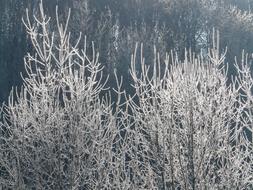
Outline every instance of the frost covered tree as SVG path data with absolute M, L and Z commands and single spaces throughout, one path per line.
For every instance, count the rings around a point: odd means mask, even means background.
M 24 23 L 34 49 L 34 54 L 28 53 L 24 60 L 26 72 L 22 79 L 24 83 L 20 93 L 14 89 L 9 98 L 9 102 L 1 108 L 0 137 L 0 188 L 6 189 L 143 189 L 251 189 L 253 182 L 252 121 L 253 109 L 252 87 L 253 81 L 249 64 L 246 58 L 235 64 L 237 74 L 232 81 L 228 81 L 225 53 L 220 54 L 218 37 L 214 41 L 208 57 L 198 56 L 191 52 L 185 53 L 185 60 L 181 62 L 175 52 L 167 53 L 163 62 L 155 47 L 153 64 L 145 64 L 143 53 L 143 46 L 136 48 L 131 58 L 131 74 L 135 94 L 129 97 L 122 89 L 123 81 L 115 73 L 115 92 L 117 101 L 113 102 L 109 93 L 105 93 L 106 89 L 107 77 L 103 75 L 103 68 L 99 62 L 99 56 L 92 43 L 91 48 L 84 37 L 84 47 L 80 49 L 81 33 L 75 44 L 71 44 L 71 35 L 68 31 L 69 14 L 65 24 L 61 23 L 56 9 L 56 29 L 54 33 L 50 18 L 45 15 L 41 1 L 39 8 L 40 16 L 33 16 L 34 23 L 32 23 L 28 13 Z M 136 55 L 140 51 L 140 58 Z
M 142 135 L 142 144 L 145 144 L 145 149 L 141 149 L 139 154 L 146 155 L 150 161 L 149 167 L 153 170 L 153 179 L 155 185 L 150 189 L 157 187 L 160 189 L 248 189 L 252 188 L 253 172 L 252 158 L 253 153 L 252 148 L 252 106 L 251 102 L 252 96 L 252 78 L 249 64 L 244 59 L 241 64 L 236 64 L 238 74 L 231 83 L 228 83 L 227 71 L 227 67 L 224 61 L 226 54 L 219 54 L 219 41 L 213 41 L 214 47 L 210 50 L 208 58 L 199 57 L 190 52 L 186 53 L 184 62 L 180 62 L 174 53 L 168 54 L 163 64 L 160 60 L 159 53 L 155 52 L 156 55 L 153 68 L 145 65 L 145 60 L 141 54 L 142 69 L 140 73 L 137 72 L 135 66 L 136 59 L 133 55 L 131 72 L 134 80 L 134 85 L 139 101 L 137 105 L 134 101 L 132 105 L 134 111 L 134 118 L 139 121 L 137 129 Z
M 13 90 L 9 98 L 8 105 L 4 106 L 2 114 L 0 155 L 0 185 L 2 189 L 101 189 L 105 188 L 112 189 L 109 185 L 114 185 L 113 180 L 118 180 L 117 174 L 113 169 L 118 167 L 116 157 L 117 152 L 112 150 L 116 146 L 119 136 L 119 132 L 116 127 L 117 118 L 114 116 L 109 94 L 100 99 L 99 95 L 104 89 L 106 82 L 103 75 L 102 68 L 98 60 L 98 56 L 93 45 L 91 56 L 88 56 L 86 42 L 83 49 L 79 49 L 81 36 L 74 45 L 70 44 L 70 34 L 67 30 L 69 16 L 65 25 L 60 22 L 56 8 L 57 32 L 52 32 L 50 26 L 50 19 L 44 13 L 42 3 L 40 3 L 40 13 L 38 17 L 34 16 L 35 24 L 31 23 L 27 10 L 27 18 L 24 22 L 33 47 L 35 51 L 34 55 L 29 54 L 24 58 L 26 73 L 23 79 L 24 83 L 20 93 Z

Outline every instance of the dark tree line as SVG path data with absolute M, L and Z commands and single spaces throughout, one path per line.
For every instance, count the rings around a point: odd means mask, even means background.
M 137 0 L 44 0 L 45 9 L 47 14 L 53 18 L 55 15 L 55 5 L 59 6 L 60 19 L 66 19 L 69 7 L 72 11 L 70 22 L 70 31 L 72 32 L 73 40 L 76 39 L 81 31 L 86 35 L 89 42 L 94 41 L 96 49 L 100 52 L 100 61 L 105 67 L 106 74 L 112 74 L 115 68 L 124 78 L 124 88 L 130 90 L 128 69 L 130 62 L 130 56 L 133 52 L 136 42 L 143 43 L 144 47 L 145 56 L 148 60 L 152 60 L 153 50 L 154 44 L 160 52 L 173 50 L 177 51 L 179 56 L 184 56 L 184 50 L 190 48 L 195 52 L 207 52 L 207 48 L 210 44 L 211 34 L 214 27 L 220 31 L 221 37 L 221 48 L 224 49 L 228 45 L 227 62 L 234 62 L 234 56 L 240 57 L 240 53 L 242 49 L 251 54 L 253 43 L 253 17 L 251 12 L 253 1 L 246 0 L 242 1 L 228 0 Z M 38 12 L 38 0 L 1 0 L 0 6 L 0 103 L 6 100 L 12 86 L 21 86 L 21 81 L 20 72 L 24 72 L 23 63 L 23 58 L 26 52 L 31 50 L 31 45 L 25 33 L 21 18 L 25 16 L 25 10 L 26 8 L 35 14 Z M 110 81 L 112 87 L 115 80 L 111 76 Z

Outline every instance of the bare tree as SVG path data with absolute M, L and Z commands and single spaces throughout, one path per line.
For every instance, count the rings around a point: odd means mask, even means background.
M 220 54 L 219 45 L 219 37 L 214 38 L 213 46 L 209 53 L 209 57 L 198 56 L 189 51 L 185 55 L 185 60 L 181 63 L 175 53 L 166 54 L 164 63 L 154 47 L 154 64 L 150 66 L 146 64 L 143 55 L 143 47 L 140 48 L 140 69 L 136 69 L 137 59 L 137 46 L 131 58 L 131 75 L 135 92 L 134 96 L 128 96 L 122 89 L 123 80 L 115 74 L 117 101 L 112 103 L 109 92 L 100 98 L 101 92 L 105 90 L 106 78 L 103 74 L 103 69 L 98 61 L 99 57 L 92 43 L 92 52 L 89 56 L 85 37 L 83 49 L 80 49 L 81 34 L 74 45 L 70 43 L 71 36 L 68 32 L 68 26 L 70 11 L 66 24 L 60 23 L 57 8 L 56 13 L 57 32 L 51 32 L 50 19 L 45 15 L 41 1 L 39 9 L 40 13 L 38 17 L 34 17 L 35 23 L 31 24 L 27 10 L 27 18 L 24 23 L 35 51 L 34 55 L 29 54 L 24 58 L 26 74 L 21 92 L 13 90 L 9 98 L 9 103 L 1 108 L 0 137 L 0 185 L 2 189 L 190 189 L 251 189 L 253 184 L 252 147 L 252 87 L 253 81 L 247 60 L 242 60 L 242 64 L 236 64 L 238 75 L 229 84 L 227 76 L 227 68 L 224 61 L 226 53 Z
M 86 54 L 86 42 L 83 49 L 78 49 L 81 34 L 75 45 L 70 45 L 70 34 L 67 30 L 69 16 L 65 26 L 59 22 L 57 9 L 56 8 L 57 32 L 50 32 L 50 19 L 44 13 L 41 1 L 39 18 L 34 16 L 35 24 L 31 24 L 27 10 L 27 19 L 24 23 L 36 53 L 32 55 L 28 54 L 24 59 L 27 76 L 23 78 L 24 84 L 20 93 L 12 92 L 9 99 L 8 105 L 4 107 L 3 118 L 1 125 L 1 155 L 0 162 L 1 172 L 0 185 L 4 189 L 100 189 L 110 184 L 114 176 L 112 162 L 116 158 L 113 148 L 117 142 L 118 131 L 116 127 L 116 119 L 113 114 L 109 95 L 99 99 L 99 95 L 104 88 L 106 81 L 102 81 L 103 73 L 93 44 L 93 52 L 90 59 Z
M 154 61 L 153 72 L 149 67 L 144 64 L 145 60 L 141 54 L 142 69 L 140 74 L 136 71 L 135 64 L 135 55 L 133 58 L 131 72 L 139 102 L 139 104 L 133 102 L 132 106 L 135 111 L 135 119 L 139 121 L 138 132 L 145 136 L 145 143 L 148 147 L 142 152 L 143 156 L 147 151 L 150 161 L 151 169 L 155 172 L 157 180 L 156 187 L 163 189 L 247 189 L 252 188 L 252 130 L 251 117 L 252 77 L 248 64 L 244 65 L 241 70 L 238 68 L 240 75 L 228 85 L 227 68 L 224 62 L 225 54 L 219 55 L 219 40 L 213 42 L 214 46 L 210 51 L 208 60 L 197 56 L 190 52 L 186 53 L 184 62 L 180 62 L 174 53 L 168 54 L 163 64 L 160 61 L 159 53 L 154 52 L 157 55 Z M 242 91 L 247 96 L 242 98 Z M 247 130 L 248 136 L 244 135 Z

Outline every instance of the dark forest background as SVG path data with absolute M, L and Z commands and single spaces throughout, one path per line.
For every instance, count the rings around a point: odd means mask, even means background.
M 104 65 L 106 74 L 112 76 L 115 68 L 118 74 L 123 76 L 124 80 L 124 88 L 130 92 L 128 67 L 136 42 L 143 43 L 146 60 L 146 64 L 153 62 L 153 47 L 156 46 L 162 57 L 166 51 L 175 50 L 181 58 L 183 57 L 185 48 L 196 52 L 205 54 L 212 41 L 210 41 L 213 28 L 219 29 L 221 38 L 221 49 L 228 47 L 226 62 L 233 63 L 235 55 L 240 60 L 240 54 L 243 49 L 250 54 L 253 52 L 253 13 L 252 15 L 253 4 L 253 0 L 44 0 L 43 3 L 48 15 L 54 18 L 56 5 L 59 6 L 60 19 L 65 20 L 69 9 L 67 8 L 71 8 L 71 18 L 69 28 L 72 34 L 73 42 L 78 36 L 80 31 L 87 36 L 88 43 L 94 41 L 97 51 L 100 52 L 100 62 Z M 24 72 L 23 59 L 26 53 L 33 51 L 24 27 L 22 23 L 22 17 L 25 17 L 26 7 L 30 13 L 37 14 L 39 0 L 0 0 L 0 103 L 6 101 L 12 86 L 21 86 L 22 81 L 19 73 Z M 108 85 L 114 86 L 114 78 L 110 77 Z M 229 73 L 233 73 L 232 65 Z

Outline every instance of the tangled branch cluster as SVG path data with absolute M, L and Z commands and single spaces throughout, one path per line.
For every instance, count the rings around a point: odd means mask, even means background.
M 70 35 L 67 31 L 69 17 L 65 25 L 61 24 L 57 15 L 57 33 L 50 32 L 50 19 L 45 15 L 41 2 L 39 18 L 34 16 L 35 24 L 31 23 L 27 11 L 27 19 L 24 23 L 36 53 L 32 55 L 28 54 L 25 58 L 26 77 L 23 77 L 24 84 L 20 93 L 13 90 L 6 105 L 2 107 L 1 112 L 2 119 L 0 123 L 0 188 L 5 189 L 163 189 L 247 189 L 253 188 L 253 152 L 252 147 L 253 104 L 252 87 L 253 81 L 249 65 L 245 56 L 241 63 L 236 63 L 237 75 L 228 80 L 225 54 L 220 56 L 218 40 L 214 42 L 208 58 L 197 56 L 190 52 L 186 53 L 184 62 L 180 62 L 174 52 L 167 54 L 163 63 L 158 52 L 154 51 L 155 57 L 153 66 L 146 65 L 141 46 L 140 64 L 137 63 L 137 47 L 132 57 L 130 73 L 135 91 L 134 96 L 127 96 L 122 87 L 122 80 L 115 75 L 117 86 L 114 90 L 117 95 L 117 101 L 112 103 L 110 93 L 100 97 L 101 93 L 106 90 L 107 77 L 103 76 L 103 69 L 98 61 L 99 57 L 92 44 L 92 53 L 88 53 L 86 42 L 80 50 L 81 34 L 75 45 L 70 44 Z

